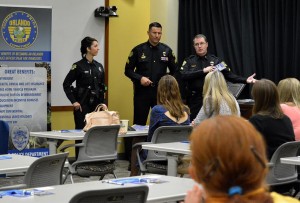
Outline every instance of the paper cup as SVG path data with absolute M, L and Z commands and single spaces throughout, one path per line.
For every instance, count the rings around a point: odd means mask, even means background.
M 120 120 L 120 126 L 121 124 L 120 132 L 123 133 L 127 133 L 128 129 L 128 126 L 129 120 Z

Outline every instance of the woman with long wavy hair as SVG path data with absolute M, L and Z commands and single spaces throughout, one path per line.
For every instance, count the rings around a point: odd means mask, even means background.
M 147 141 L 151 141 L 154 132 L 158 127 L 163 126 L 190 125 L 189 113 L 190 113 L 188 106 L 184 105 L 182 101 L 178 84 L 175 78 L 170 75 L 166 75 L 161 78 L 158 84 L 157 101 L 157 105 L 154 106 L 151 111 L 150 118 L 149 133 L 148 131 Z M 138 175 L 138 169 L 136 165 L 137 163 L 136 150 L 140 149 L 133 149 L 131 157 L 131 171 L 130 176 Z M 147 153 L 141 152 L 146 156 L 147 156 Z
M 154 132 L 158 127 L 163 126 L 186 125 L 190 125 L 189 112 L 189 108 L 183 104 L 180 94 L 180 92 L 177 81 L 174 77 L 170 75 L 166 75 L 161 78 L 158 84 L 157 105 L 153 107 L 150 116 L 150 123 L 148 136 L 146 141 L 151 141 Z

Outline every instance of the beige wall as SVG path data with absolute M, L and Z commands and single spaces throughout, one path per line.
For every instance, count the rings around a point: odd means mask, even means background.
M 163 27 L 163 35 L 161 41 L 169 45 L 177 56 L 177 52 L 178 8 L 178 0 L 110 0 L 110 6 L 117 6 L 118 10 L 117 13 L 120 17 L 113 18 L 109 18 L 109 48 L 108 52 L 109 74 L 108 78 L 109 84 L 108 94 L 109 98 L 109 109 L 119 111 L 121 118 L 128 119 L 130 120 L 130 125 L 132 125 L 133 115 L 133 96 L 132 83 L 124 74 L 124 69 L 127 58 L 132 48 L 140 43 L 144 42 L 148 39 L 147 32 L 148 26 L 150 22 L 157 21 L 161 23 Z M 52 112 L 52 126 L 53 130 L 66 129 L 74 129 L 73 115 L 72 112 Z
M 133 115 L 133 88 L 131 80 L 124 75 L 124 69 L 127 58 L 132 48 L 138 44 L 144 42 L 148 39 L 147 32 L 147 28 L 150 21 L 150 0 L 110 0 L 110 6 L 117 6 L 118 10 L 117 12 L 119 17 L 109 19 L 109 88 L 108 92 L 109 96 L 109 107 L 110 109 L 119 111 L 121 118 L 128 119 L 130 120 L 130 125 L 132 125 Z
M 165 43 L 170 46 L 173 50 L 176 56 L 177 56 L 177 51 L 178 31 L 177 33 L 178 27 L 178 9 L 179 4 L 178 0 L 151 0 L 150 9 L 150 21 L 152 22 L 156 21 L 161 23 L 163 27 L 163 33 L 161 42 Z

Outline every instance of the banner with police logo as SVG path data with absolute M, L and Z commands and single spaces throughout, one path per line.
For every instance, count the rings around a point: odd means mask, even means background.
M 35 131 L 46 131 L 51 129 L 50 115 L 51 99 L 51 37 L 52 7 L 23 7 L 11 5 L 0 5 L 0 23 L 1 27 L 0 48 L 0 119 L 8 122 L 10 129 L 10 137 L 9 148 L 11 153 L 16 153 L 29 155 L 42 156 L 48 154 L 47 144 L 45 139 L 41 138 L 30 138 L 30 132 Z

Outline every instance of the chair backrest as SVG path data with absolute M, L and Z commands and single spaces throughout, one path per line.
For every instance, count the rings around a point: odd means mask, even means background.
M 9 127 L 8 123 L 2 120 L 0 120 L 0 141 L 1 139 L 0 144 L 0 154 L 6 154 L 8 153 L 8 149 L 9 133 Z
M 89 160 L 94 161 L 102 160 L 100 161 L 117 159 L 117 140 L 120 127 L 120 125 L 111 125 L 107 126 L 96 126 L 89 129 L 86 133 L 84 137 L 83 142 L 84 146 L 79 149 L 79 153 L 78 158 L 76 162 L 78 163 L 82 161 L 84 161 L 85 162 Z
M 144 185 L 136 185 L 138 186 L 115 188 L 105 189 L 86 191 L 77 194 L 73 197 L 70 199 L 69 203 L 107 203 L 111 202 L 112 203 L 143 203 L 147 201 L 148 191 L 149 190 L 148 186 Z
M 185 141 L 189 140 L 189 137 L 194 127 L 186 125 L 181 125 L 183 126 L 162 126 L 156 129 L 153 135 L 151 142 L 154 143 L 161 143 L 178 142 Z M 154 151 L 152 150 L 148 150 L 147 161 L 158 161 L 167 160 L 165 152 Z
M 267 176 L 266 180 L 268 185 L 278 185 L 282 184 L 289 183 L 296 181 L 298 176 L 297 170 L 295 165 L 289 164 L 285 164 L 281 163 L 280 158 L 289 157 L 296 157 L 299 149 L 300 147 L 300 141 L 291 141 L 293 142 L 288 142 L 283 144 L 277 148 L 277 149 L 272 156 L 270 162 L 269 161 L 270 166 L 270 170 Z
M 62 173 L 65 162 L 68 155 L 68 152 L 64 153 L 63 153 L 46 156 L 40 158 L 33 162 L 30 166 L 25 175 L 24 180 L 24 185 L 25 183 L 27 188 L 40 187 L 56 185 L 58 185 L 62 184 Z

